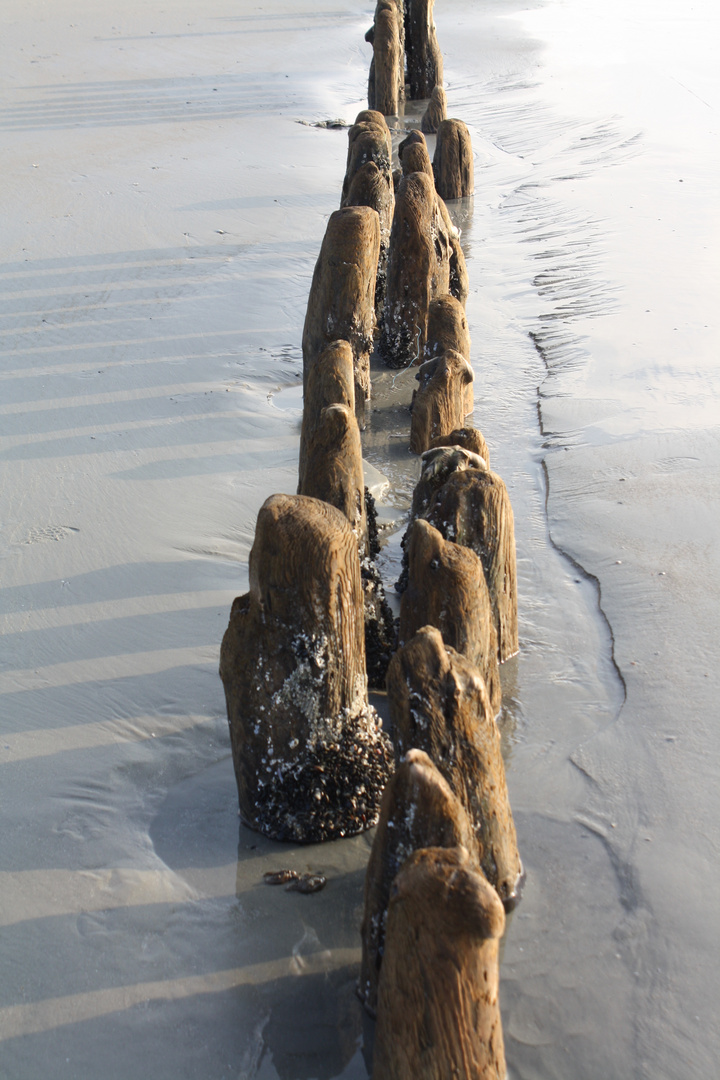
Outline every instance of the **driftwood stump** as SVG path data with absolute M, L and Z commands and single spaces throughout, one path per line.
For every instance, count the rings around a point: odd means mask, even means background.
M 507 907 L 514 904 L 522 871 L 513 819 L 508 796 L 500 739 L 484 681 L 477 668 L 444 642 L 438 629 L 427 625 L 395 654 L 388 669 L 387 686 L 396 759 L 400 759 L 413 747 L 426 752 L 462 803 L 475 830 L 483 872 Z
M 427 337 L 425 347 L 425 359 L 429 359 L 450 351 L 457 352 L 469 362 L 471 344 L 468 323 L 462 304 L 452 294 L 435 299 L 430 305 L 429 309 Z
M 485 469 L 485 461 L 478 455 L 452 442 L 449 446 L 435 446 L 422 453 L 422 465 L 421 474 L 414 490 L 409 524 L 402 539 L 401 544 L 403 550 L 401 575 L 395 586 L 396 592 L 401 593 L 407 588 L 408 572 L 408 541 L 412 523 L 418 518 L 426 518 L 429 504 L 453 471 L 474 468 Z M 451 440 L 455 432 L 445 438 Z
M 464 254 L 462 250 L 459 231 L 453 224 L 444 200 L 438 194 L 437 198 L 438 206 L 450 241 L 450 259 L 449 290 L 450 294 L 460 301 L 464 308 L 469 292 L 469 279 Z
M 366 120 L 352 126 L 348 132 L 348 150 L 345 175 L 343 181 L 341 197 L 341 208 L 346 206 L 351 184 L 356 174 L 368 163 L 373 162 L 391 185 L 392 179 L 392 143 L 389 128 L 382 117 L 382 123 L 375 120 Z
M 224 686 L 242 822 L 272 838 L 300 842 L 315 842 L 356 833 L 376 823 L 381 793 L 391 769 L 391 748 L 367 699 L 362 593 L 357 542 L 345 515 L 325 502 L 302 496 L 273 495 L 261 507 L 249 563 L 250 592 L 235 599 L 221 648 L 220 671 Z
M 408 175 L 414 172 L 423 172 L 434 180 L 432 165 L 425 139 L 421 132 L 413 130 L 407 138 L 401 142 L 398 148 L 398 155 L 401 165 L 403 175 Z
M 439 447 L 450 447 L 457 446 L 477 455 L 485 461 L 488 467 L 490 466 L 489 451 L 486 442 L 480 430 L 470 427 L 463 427 L 443 436 L 439 436 L 432 440 L 431 449 Z
M 434 0 L 408 0 L 406 20 L 406 42 L 407 65 L 410 99 L 415 100 L 430 98 L 435 87 L 443 84 L 443 58 L 437 39 L 433 15 Z
M 482 560 L 498 639 L 499 661 L 503 662 L 518 652 L 516 547 L 514 533 L 514 517 L 506 486 L 500 477 L 487 469 L 472 468 L 464 471 L 453 471 L 429 502 L 423 516 L 442 533 L 445 539 L 472 549 Z
M 494 716 L 498 713 L 501 705 L 501 693 L 497 657 L 497 638 L 490 599 L 481 560 L 473 551 L 443 538 L 440 532 L 426 521 L 420 518 L 411 523 L 405 544 L 408 556 L 408 585 L 402 596 L 399 635 L 401 645 L 406 644 L 423 626 L 432 625 L 438 628 L 445 642 L 469 659 L 479 670 L 485 682 Z
M 418 517 L 426 518 L 428 509 L 433 499 L 454 472 L 470 469 L 485 469 L 485 462 L 479 455 L 458 445 L 453 444 L 449 446 L 434 446 L 422 454 L 422 468 L 420 477 L 414 491 L 411 513 L 411 521 Z
M 355 125 L 368 122 L 387 127 L 387 123 L 383 114 L 377 110 L 368 108 L 359 112 L 355 119 Z
M 447 101 L 445 92 L 442 86 L 436 85 L 433 89 L 427 108 L 422 118 L 421 125 L 422 131 L 427 134 L 432 134 L 436 133 L 441 122 L 447 118 Z
M 312 280 L 302 340 L 305 392 L 309 372 L 326 346 L 332 341 L 347 340 L 353 350 L 356 414 L 364 416 L 364 405 L 370 394 L 369 356 L 374 346 L 373 335 L 375 323 L 374 299 L 380 240 L 379 216 L 375 210 L 365 206 L 343 208 L 333 213 L 329 220 Z
M 346 404 L 332 404 L 323 409 L 307 444 L 304 475 L 299 494 L 322 500 L 339 509 L 349 522 L 357 541 L 361 558 L 365 554 L 367 543 L 367 524 L 365 510 L 365 488 L 363 474 L 361 437 L 356 417 Z
M 468 324 L 463 305 L 455 296 L 449 294 L 433 301 L 429 307 L 428 327 L 425 348 L 425 358 L 429 359 L 450 351 L 459 353 L 469 364 L 471 344 Z M 473 386 L 470 382 L 466 384 L 465 415 L 471 413 L 474 406 Z
M 380 975 L 373 1073 L 373 1080 L 500 1080 L 507 1077 L 498 997 L 499 977 L 498 949 L 505 923 L 503 907 L 497 895 L 463 849 L 430 848 L 417 852 L 408 859 L 394 881 L 388 912 L 383 961 Z
M 474 831 L 464 808 L 436 766 L 423 751 L 411 748 L 389 781 L 383 796 L 380 816 L 365 877 L 361 975 L 358 986 L 358 993 L 367 1011 L 374 1016 L 377 1008 L 377 988 L 383 953 L 385 923 L 392 882 L 406 859 L 413 851 L 428 847 L 442 847 L 453 848 L 460 845 L 477 854 L 477 843 Z
M 390 235 L 395 200 L 392 179 L 388 170 L 381 170 L 374 161 L 368 161 L 358 169 L 352 178 L 344 202 L 345 206 L 369 206 L 378 212 L 380 223 L 380 242 L 375 294 L 375 304 L 376 318 L 379 319 L 382 313 L 385 295 Z
M 398 115 L 400 103 L 405 99 L 404 51 L 404 21 L 402 5 L 395 0 L 379 0 L 376 8 L 372 40 L 373 50 L 373 59 L 371 74 L 374 85 L 371 92 L 369 84 L 368 101 L 372 108 L 386 115 Z
M 324 409 L 331 405 L 337 404 L 346 405 L 354 414 L 354 377 L 352 349 L 347 341 L 339 340 L 333 342 L 322 351 L 314 365 L 308 370 L 303 403 L 303 414 L 300 440 L 298 493 L 302 492 L 306 463 L 308 441 L 312 439 Z
M 474 191 L 474 163 L 470 135 L 467 127 L 462 121 L 455 119 L 444 119 L 437 130 L 436 145 L 433 163 L 437 192 L 444 200 L 461 198 L 472 195 Z
M 421 358 L 424 350 L 429 306 L 432 300 L 449 292 L 450 274 L 451 237 L 430 177 L 420 172 L 403 177 L 398 186 L 390 241 L 385 307 L 379 348 L 389 366 L 402 367 Z
M 457 352 L 447 351 L 442 355 L 426 361 L 420 367 L 416 376 L 420 386 L 413 394 L 411 409 L 410 450 L 415 453 L 421 453 L 429 449 L 432 440 L 462 426 L 468 411 L 468 396 L 472 393 L 473 371 L 467 360 Z

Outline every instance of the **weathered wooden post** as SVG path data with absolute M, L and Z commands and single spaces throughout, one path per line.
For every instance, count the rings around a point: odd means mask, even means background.
M 398 145 L 398 156 L 401 164 L 403 176 L 415 172 L 424 172 L 434 180 L 434 175 L 432 165 L 424 136 L 419 130 L 412 130 L 404 140 Z
M 463 304 L 452 294 L 433 300 L 429 308 L 428 327 L 424 358 L 429 359 L 450 351 L 459 353 L 469 364 L 471 344 L 468 324 Z M 465 415 L 471 414 L 474 406 L 473 383 L 469 381 L 466 385 L 465 408 Z
M 298 493 L 328 502 L 342 512 L 350 523 L 357 540 L 361 557 L 365 554 L 367 546 L 367 528 L 360 430 L 354 414 L 346 404 L 332 404 L 323 409 L 307 444 L 304 477 Z
M 385 306 L 380 341 L 380 350 L 389 366 L 401 367 L 421 360 L 425 344 L 429 304 L 435 297 L 449 293 L 450 279 L 451 236 L 442 214 L 432 181 L 426 173 L 416 172 L 402 178 L 398 186 L 389 250 Z
M 376 1015 L 378 980 L 382 962 L 385 924 L 392 883 L 406 858 L 415 850 L 428 847 L 454 847 L 461 845 L 477 855 L 477 842 L 474 830 L 463 806 L 428 755 L 421 750 L 410 749 L 389 781 L 383 796 L 380 816 L 365 877 L 364 910 L 362 929 L 362 959 L 358 993 L 370 1015 Z
M 330 405 L 339 404 L 346 405 L 354 414 L 355 408 L 353 355 L 350 344 L 342 339 L 329 343 L 319 355 L 314 365 L 308 370 L 303 401 L 303 413 L 300 440 L 298 493 L 302 493 L 306 464 L 308 441 L 312 439 L 314 432 L 318 425 L 323 410 Z
M 447 116 L 447 101 L 445 91 L 442 86 L 436 85 L 433 89 L 427 108 L 422 118 L 421 125 L 422 131 L 427 134 L 432 134 L 436 133 L 440 124 Z
M 437 192 L 444 200 L 461 198 L 472 195 L 474 191 L 474 166 L 471 139 L 467 126 L 461 121 L 456 119 L 446 119 L 438 126 L 433 164 Z
M 423 516 L 440 531 L 446 539 L 472 549 L 482 560 L 498 639 L 499 661 L 503 662 L 518 652 L 517 589 L 516 553 L 513 512 L 506 486 L 499 476 L 488 469 L 471 468 L 463 471 L 453 471 L 429 501 Z
M 447 351 L 442 355 L 434 357 L 421 365 L 416 376 L 420 386 L 413 394 L 411 409 L 410 450 L 415 453 L 422 453 L 428 449 L 432 440 L 462 426 L 468 411 L 468 397 L 472 395 L 473 370 L 467 360 L 457 352 Z
M 373 334 L 375 323 L 375 289 L 380 243 L 380 225 L 377 211 L 365 206 L 354 206 L 340 209 L 332 214 L 329 220 L 312 280 L 302 340 L 305 391 L 309 372 L 326 346 L 336 340 L 348 340 L 353 351 L 356 413 L 362 418 L 366 401 L 370 395 L 369 357 L 374 345 Z
M 391 749 L 374 710 L 368 705 L 365 660 L 363 603 L 357 540 L 345 516 L 326 502 L 303 496 L 273 495 L 261 507 L 249 563 L 250 592 L 235 599 L 221 648 L 220 671 L 224 686 L 242 822 L 274 839 L 313 842 L 354 834 L 376 823 L 382 790 L 391 770 Z
M 410 94 L 412 100 L 430 98 L 434 88 L 443 84 L 443 58 L 437 39 L 433 15 L 434 0 L 408 0 L 406 22 L 406 39 L 405 43 Z
M 355 175 L 362 167 L 372 161 L 391 183 L 392 177 L 392 138 L 384 117 L 378 112 L 367 110 L 357 115 L 368 117 L 363 120 L 359 120 L 348 130 L 348 149 L 345 175 L 343 181 L 341 200 L 341 207 L 345 205 L 350 186 Z
M 408 557 L 408 585 L 402 596 L 399 635 L 401 645 L 407 643 L 423 626 L 432 625 L 439 629 L 445 642 L 468 658 L 479 670 L 485 682 L 494 716 L 498 713 L 501 705 L 501 693 L 497 657 L 497 638 L 490 599 L 481 560 L 473 551 L 443 538 L 440 532 L 426 521 L 418 517 L 410 526 L 405 540 Z
M 408 858 L 394 881 L 388 911 L 383 960 L 380 973 L 373 1073 L 373 1080 L 447 1080 L 453 1076 L 465 1080 L 505 1080 L 506 1070 L 498 996 L 499 980 L 498 944 L 505 927 L 504 909 L 497 895 L 464 849 L 430 848 L 416 852 Z
M 398 115 L 400 103 L 405 99 L 404 54 L 404 19 L 402 3 L 397 0 L 379 0 L 376 7 L 373 30 L 365 37 L 370 40 L 373 47 L 373 57 L 368 84 L 368 103 L 371 108 L 389 116 Z
M 479 430 L 471 427 L 464 427 L 455 430 L 446 435 L 436 437 L 431 441 L 430 448 L 447 447 L 457 446 L 481 457 L 489 467 L 490 463 L 489 452 L 485 438 Z
M 438 629 L 426 625 L 395 654 L 388 669 L 387 684 L 393 742 L 397 759 L 401 759 L 413 747 L 426 752 L 462 803 L 475 830 L 482 869 L 505 905 L 510 906 L 515 902 L 522 869 L 507 789 L 500 737 L 483 679 L 477 668 L 453 648 L 445 644 Z

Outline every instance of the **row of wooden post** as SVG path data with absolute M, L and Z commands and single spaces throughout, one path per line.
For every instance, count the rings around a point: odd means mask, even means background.
M 278 839 L 310 842 L 350 835 L 378 823 L 366 877 L 359 994 L 368 1012 L 377 1017 L 374 1080 L 504 1077 L 505 1065 L 498 999 L 498 944 L 522 877 L 496 722 L 501 703 L 498 664 L 518 651 L 514 521 L 505 485 L 490 468 L 487 446 L 479 431 L 465 425 L 473 404 L 470 340 L 464 307 L 469 285 L 460 240 L 443 199 L 472 194 L 472 151 L 466 125 L 445 118 L 442 63 L 428 0 L 379 0 L 369 38 L 373 45 L 368 105 L 350 129 L 340 209 L 331 215 L 314 272 L 302 340 L 304 401 L 297 495 L 271 495 L 259 512 L 249 565 L 250 591 L 235 600 L 220 652 L 241 816 L 246 824 Z M 409 435 L 409 449 L 423 458 L 405 538 L 400 625 L 394 626 L 374 560 L 378 547 L 373 503 L 363 484 L 361 431 L 371 391 L 370 356 L 375 348 L 391 368 L 418 364 Z M 405 54 L 410 98 L 430 98 L 422 127 L 438 134 L 432 163 L 422 131 L 411 131 L 399 145 L 395 172 L 391 131 L 383 114 L 398 114 L 405 94 Z M 367 698 L 370 684 L 387 686 L 392 742 Z

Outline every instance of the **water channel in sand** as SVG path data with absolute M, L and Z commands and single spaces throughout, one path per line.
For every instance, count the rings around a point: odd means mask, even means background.
M 216 655 L 233 596 L 245 590 L 256 511 L 269 493 L 295 490 L 301 398 L 301 333 L 310 280 L 328 215 L 338 206 L 347 135 L 295 122 L 354 116 L 363 105 L 371 12 L 342 2 L 302 12 L 281 3 L 264 4 L 130 4 L 112 17 L 78 1 L 11 3 L 5 13 L 5 102 L 0 119 L 7 160 L 2 281 L 2 604 L 0 918 L 0 1078 L 236 1077 L 365 1078 L 372 1033 L 354 996 L 363 877 L 371 836 L 306 849 L 274 844 L 240 827 Z M 712 723 L 718 680 L 711 658 L 717 618 L 717 330 L 709 319 L 717 294 L 717 88 L 709 47 L 717 18 L 703 6 L 626 4 L 436 1 L 450 111 L 470 125 L 476 157 L 476 197 L 452 206 L 468 260 L 477 424 L 513 499 L 518 553 L 521 655 L 503 666 L 503 731 L 509 789 L 528 880 L 504 941 L 501 987 L 508 1064 L 514 1078 L 713 1077 L 716 1058 L 718 736 Z M 413 376 L 376 369 L 364 455 L 390 481 L 380 510 L 386 523 L 383 574 L 392 583 L 417 464 L 405 450 Z M 261 885 L 263 871 L 282 865 L 325 872 L 328 888 L 308 898 Z

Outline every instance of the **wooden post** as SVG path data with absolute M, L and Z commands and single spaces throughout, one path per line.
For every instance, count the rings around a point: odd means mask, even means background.
M 413 394 L 411 410 L 410 450 L 415 453 L 421 453 L 429 449 L 432 439 L 463 426 L 467 412 L 468 394 L 472 394 L 473 371 L 467 360 L 457 352 L 447 351 L 442 355 L 426 361 L 421 366 L 416 376 L 420 386 Z
M 416 172 L 402 178 L 398 186 L 390 242 L 385 305 L 379 349 L 390 367 L 401 367 L 421 360 L 425 344 L 429 306 L 434 297 L 449 293 L 450 275 L 451 237 L 430 177 L 422 172 Z
M 498 713 L 501 705 L 501 692 L 497 659 L 497 638 L 490 599 L 481 560 L 472 550 L 444 539 L 439 531 L 420 517 L 411 524 L 406 539 L 408 558 L 408 587 L 402 595 L 399 636 L 401 645 L 408 642 L 423 626 L 432 625 L 439 629 L 445 642 L 467 657 L 479 670 L 485 682 L 494 716 Z
M 220 673 L 224 684 L 240 810 L 243 823 L 273 838 L 298 842 L 314 842 L 354 834 L 376 823 L 381 793 L 391 769 L 391 747 L 367 698 L 363 608 L 357 540 L 344 514 L 325 502 L 303 496 L 273 495 L 261 507 L 249 563 L 250 592 L 235 599 L 221 648 Z
M 482 869 L 505 905 L 513 906 L 522 870 L 507 789 L 500 737 L 483 679 L 477 668 L 453 648 L 445 645 L 438 629 L 426 625 L 395 654 L 388 669 L 387 686 L 396 759 L 400 759 L 413 747 L 426 752 L 462 803 L 475 830 Z
M 299 494 L 321 499 L 337 508 L 344 514 L 351 526 L 357 541 L 361 558 L 365 555 L 367 547 L 367 530 L 360 430 L 354 414 L 346 404 L 332 404 L 323 409 L 307 443 L 304 476 Z
M 373 35 L 374 89 L 373 108 L 385 115 L 398 115 L 400 103 L 404 101 L 405 91 L 403 38 L 403 10 L 396 0 L 379 0 L 376 10 Z
M 380 240 L 380 224 L 377 212 L 370 207 L 343 207 L 330 217 L 313 276 L 302 339 L 305 391 L 309 371 L 315 364 L 320 354 L 330 342 L 341 339 L 349 342 L 353 351 L 356 413 L 363 417 L 365 403 L 370 394 L 369 356 L 374 346 L 373 334 L 375 323 L 374 300 Z
M 439 126 L 436 138 L 436 146 L 433 162 L 437 192 L 444 200 L 461 198 L 472 195 L 474 191 L 474 163 L 470 135 L 467 127 L 462 121 L 455 119 L 445 119 Z
M 434 0 L 409 0 L 406 22 L 406 48 L 410 98 L 414 100 L 430 98 L 434 88 L 443 83 L 443 58 L 438 44 L 433 16 Z
M 433 301 L 429 307 L 428 328 L 424 355 L 428 359 L 450 351 L 457 352 L 470 364 L 471 358 L 470 354 L 471 344 L 468 324 L 463 305 L 455 296 L 449 294 Z M 472 380 L 466 384 L 464 414 L 468 415 L 473 411 L 474 403 Z
M 487 469 L 472 468 L 451 473 L 429 501 L 423 516 L 440 531 L 445 538 L 472 549 L 482 560 L 491 603 L 498 642 L 499 660 L 503 662 L 518 652 L 516 548 L 514 534 L 514 517 L 506 486 L 499 476 Z
M 367 1011 L 374 1016 L 377 1008 L 377 989 L 382 960 L 386 917 L 392 883 L 406 858 L 415 850 L 428 847 L 454 847 L 461 845 L 477 855 L 476 836 L 465 810 L 460 801 L 426 753 L 411 748 L 389 781 L 383 796 L 380 816 L 365 877 L 361 973 L 358 988 L 359 995 Z
M 432 134 L 436 133 L 440 124 L 447 116 L 447 101 L 445 91 L 442 86 L 436 85 L 433 89 L 427 108 L 422 118 L 421 125 L 422 131 L 427 134 Z
M 399 144 L 398 153 L 403 175 L 408 175 L 413 172 L 424 172 L 434 180 L 434 175 L 431 161 L 424 136 L 420 131 L 414 130 Z
M 464 427 L 455 430 L 447 435 L 438 436 L 431 441 L 430 448 L 447 447 L 459 447 L 483 458 L 489 469 L 490 463 L 489 452 L 486 441 L 479 430 L 471 427 Z
M 345 405 L 354 413 L 355 409 L 354 396 L 354 383 L 353 354 L 349 343 L 343 339 L 331 343 L 320 353 L 314 365 L 308 370 L 303 401 L 303 413 L 300 440 L 298 493 L 302 493 L 306 464 L 308 442 L 312 437 L 323 411 L 327 406 L 337 404 Z
M 463 849 L 431 848 L 416 852 L 408 858 L 394 881 L 388 910 L 384 955 L 380 973 L 373 1073 L 373 1080 L 447 1080 L 453 1076 L 465 1080 L 505 1080 L 506 1070 L 498 993 L 499 981 L 498 942 L 504 931 L 505 917 L 500 899 Z

